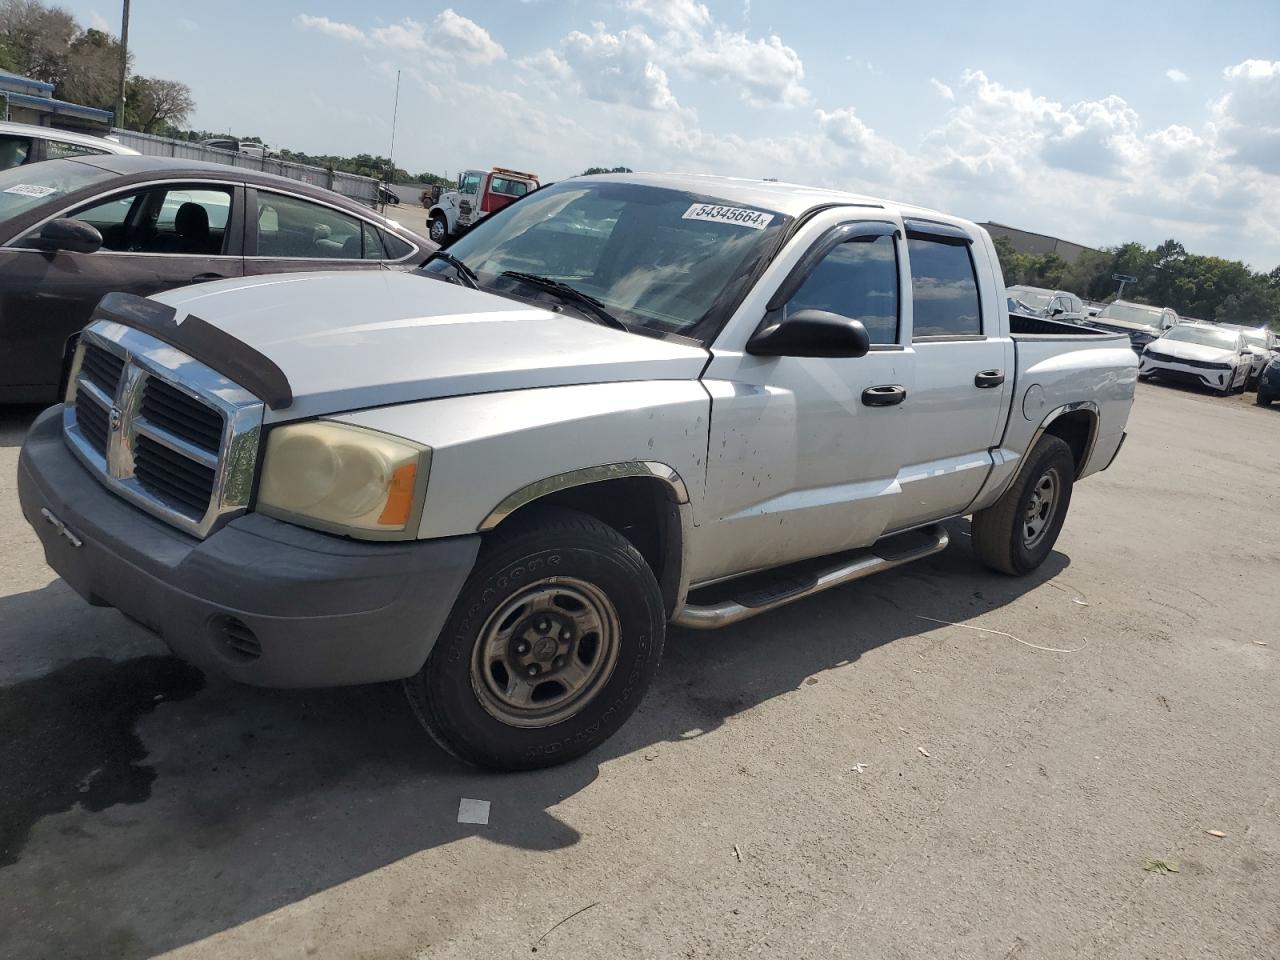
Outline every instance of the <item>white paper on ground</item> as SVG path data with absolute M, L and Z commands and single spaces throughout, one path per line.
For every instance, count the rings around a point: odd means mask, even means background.
M 489 821 L 490 807 L 490 801 L 465 798 L 460 799 L 457 821 L 463 823 L 487 825 Z

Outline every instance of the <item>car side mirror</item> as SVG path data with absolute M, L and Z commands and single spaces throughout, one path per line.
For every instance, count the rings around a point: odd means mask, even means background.
M 836 358 L 856 358 L 864 356 L 870 349 L 870 336 L 861 321 L 830 312 L 814 309 L 803 309 L 782 320 L 780 311 L 776 320 L 771 316 L 766 318 L 766 322 L 749 340 L 745 350 L 755 356 L 782 356 Z
M 64 251 L 80 253 L 93 253 L 103 246 L 103 238 L 100 232 L 92 225 L 70 218 L 59 218 L 49 222 L 41 229 L 39 237 L 43 248 L 52 251 Z
M 1056 317 L 1061 315 L 1065 313 L 1065 310 L 1061 307 L 1056 307 L 1051 310 L 1050 317 Z

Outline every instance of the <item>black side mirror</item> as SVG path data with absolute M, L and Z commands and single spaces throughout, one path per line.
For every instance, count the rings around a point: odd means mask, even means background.
M 1065 310 L 1061 307 L 1056 307 L 1052 309 L 1050 316 L 1055 317 L 1059 316 L 1065 313 Z
M 40 234 L 41 245 L 44 249 L 52 251 L 62 250 L 79 253 L 93 253 L 103 246 L 103 238 L 100 232 L 93 226 L 84 222 L 68 218 L 61 218 L 50 221 L 42 228 Z
M 757 356 L 784 356 L 838 358 L 856 358 L 864 356 L 870 349 L 870 336 L 860 321 L 833 313 L 814 309 L 803 309 L 784 319 L 767 318 L 766 322 L 750 339 L 746 348 L 748 353 Z

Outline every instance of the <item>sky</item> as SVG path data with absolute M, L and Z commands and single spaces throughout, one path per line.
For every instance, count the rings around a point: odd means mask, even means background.
M 184 81 L 194 90 L 196 128 L 259 136 L 273 147 L 343 155 L 390 152 L 396 73 L 402 74 L 394 158 L 402 169 L 443 173 L 501 164 L 560 180 L 594 165 L 777 178 L 921 204 L 980 221 L 991 220 L 1094 246 L 1179 239 L 1191 252 L 1229 257 L 1268 271 L 1280 264 L 1280 0 L 1008 2 L 741 0 L 365 0 L 361 4 L 330 0 L 132 0 L 131 43 L 137 72 Z M 83 23 L 119 32 L 119 0 L 60 0 Z

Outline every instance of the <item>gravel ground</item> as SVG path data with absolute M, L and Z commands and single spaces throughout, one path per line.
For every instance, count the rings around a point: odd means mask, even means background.
M 640 712 L 604 750 L 558 770 L 519 776 L 484 775 L 455 765 L 422 739 L 395 686 L 304 692 L 255 691 L 199 675 L 115 611 L 89 608 L 52 576 L 19 513 L 14 488 L 17 447 L 31 412 L 0 412 L 0 878 L 0 957 L 176 957 L 709 958 L 1280 958 L 1280 638 L 1274 629 L 1280 586 L 1280 410 L 1142 384 L 1125 449 L 1113 469 L 1080 485 L 1058 549 L 1037 574 L 1019 581 L 985 572 L 970 553 L 965 523 L 952 524 L 953 546 L 931 560 L 832 592 L 716 634 L 673 633 L 660 677 Z M 492 802 L 487 826 L 456 822 L 461 797 Z M 1059 653 L 920 617 L 1001 632 Z

